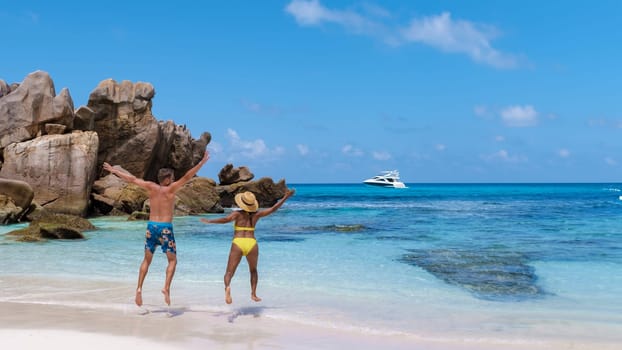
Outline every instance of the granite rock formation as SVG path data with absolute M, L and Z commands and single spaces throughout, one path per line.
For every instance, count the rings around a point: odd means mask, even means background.
M 43 209 L 37 216 L 28 227 L 12 231 L 6 234 L 19 241 L 32 242 L 36 242 L 48 239 L 81 239 L 85 238 L 82 232 L 86 231 L 95 230 L 96 228 L 91 222 L 86 219 L 77 216 L 51 213 Z
M 34 192 L 32 188 L 28 183 L 23 181 L 0 178 L 0 223 L 7 224 L 21 221 L 22 217 L 28 214 L 32 209 L 32 201 L 34 197 Z
M 64 125 L 68 131 L 73 129 L 74 105 L 68 89 L 62 89 L 59 95 L 56 95 L 53 81 L 47 72 L 37 71 L 28 75 L 20 85 L 14 90 L 5 83 L 0 85 L 0 151 L 9 144 L 32 139 L 45 133 L 45 126 L 50 123 Z
M 165 167 L 174 169 L 177 179 L 201 159 L 207 145 L 211 139 L 211 135 L 205 131 L 198 140 L 193 139 L 187 127 L 177 125 L 171 121 L 164 122 L 156 120 L 151 110 L 155 89 L 151 84 L 142 82 L 134 83 L 127 81 L 117 82 L 111 79 L 102 81 L 91 93 L 86 109 L 80 109 L 80 124 L 90 126 L 91 115 L 93 120 L 92 130 L 98 133 L 100 139 L 99 158 L 98 166 L 106 162 L 115 165 L 119 165 L 137 177 L 152 181 L 156 180 L 158 170 Z
M 20 179 L 28 183 L 34 189 L 34 200 L 45 208 L 55 212 L 84 216 L 87 212 L 91 187 L 95 176 L 95 168 L 97 159 L 98 137 L 95 132 L 85 132 L 77 131 L 70 134 L 56 135 L 47 135 L 28 141 L 9 144 L 4 151 L 4 162 L 0 172 L 0 177 L 11 179 Z
M 217 190 L 220 197 L 220 202 L 223 207 L 235 207 L 234 199 L 235 195 L 242 192 L 249 191 L 254 193 L 259 204 L 260 209 L 261 208 L 269 207 L 275 204 L 278 200 L 284 196 L 287 190 L 287 186 L 284 179 L 282 179 L 276 183 L 270 177 L 263 177 L 256 181 L 240 182 L 231 185 L 219 186 L 218 185 Z
M 240 182 L 246 182 L 250 181 L 254 178 L 254 174 L 245 166 L 235 167 L 231 164 L 226 164 L 221 170 L 218 175 L 220 185 L 229 185 Z
M 0 183 L 0 220 L 13 223 L 23 217 L 31 220 L 31 215 L 26 215 L 34 207 L 38 208 L 35 212 L 72 214 L 77 216 L 100 215 L 124 215 L 149 209 L 148 195 L 145 190 L 101 171 L 103 162 L 120 166 L 139 178 L 155 182 L 158 170 L 165 167 L 173 169 L 178 179 L 201 159 L 212 136 L 206 131 L 197 139 L 192 138 L 190 131 L 183 125 L 178 125 L 171 121 L 159 121 L 152 115 L 152 100 L 156 93 L 151 83 L 123 81 L 119 83 L 111 79 L 101 81 L 91 93 L 87 105 L 74 110 L 74 105 L 68 89 L 64 89 L 57 95 L 51 78 L 47 72 L 37 71 L 28 75 L 23 82 L 9 84 L 0 79 L 0 176 L 8 181 L 21 180 L 31 188 L 30 199 L 27 190 L 22 197 L 6 192 L 6 186 Z M 175 206 L 175 215 L 191 215 L 209 212 L 224 212 L 223 207 L 231 207 L 236 193 L 248 190 L 255 193 L 262 207 L 271 206 L 284 195 L 286 188 L 284 179 L 277 183 L 268 178 L 252 181 L 254 176 L 246 166 L 236 168 L 228 163 L 219 173 L 219 186 L 214 180 L 198 177 L 189 182 L 178 194 Z M 146 217 L 142 214 L 135 217 Z

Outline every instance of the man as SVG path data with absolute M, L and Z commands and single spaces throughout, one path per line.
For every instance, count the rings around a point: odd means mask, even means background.
M 168 168 L 159 169 L 158 178 L 158 184 L 140 179 L 131 174 L 120 169 L 114 168 L 108 163 L 103 163 L 103 169 L 117 176 L 126 182 L 134 184 L 147 190 L 149 195 L 150 203 L 150 214 L 146 234 L 144 258 L 139 270 L 138 282 L 135 299 L 137 305 L 142 307 L 142 286 L 152 260 L 156 245 L 160 245 L 168 260 L 165 283 L 162 291 L 166 304 L 170 306 L 170 287 L 176 267 L 176 248 L 172 224 L 175 198 L 176 194 L 188 181 L 192 179 L 203 165 L 210 158 L 207 149 L 202 160 L 179 179 L 175 182 L 173 170 Z

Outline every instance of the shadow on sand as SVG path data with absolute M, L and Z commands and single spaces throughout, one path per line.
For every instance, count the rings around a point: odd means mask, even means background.
M 139 315 L 156 314 L 163 314 L 167 317 L 175 317 L 180 316 L 189 311 L 191 311 L 186 307 L 148 307 L 144 306 L 140 308 Z
M 230 312 L 225 312 L 217 313 L 216 316 L 226 316 L 229 323 L 233 323 L 237 318 L 241 316 L 245 316 L 260 317 L 263 312 L 267 307 L 262 306 L 250 306 L 248 307 L 243 307 L 235 309 Z

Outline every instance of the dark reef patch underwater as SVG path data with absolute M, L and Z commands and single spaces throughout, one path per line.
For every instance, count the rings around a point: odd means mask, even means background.
M 401 262 L 420 267 L 440 279 L 449 284 L 461 287 L 481 299 L 495 301 L 520 301 L 542 297 L 547 294 L 537 283 L 537 276 L 533 267 L 527 264 L 527 258 L 524 254 L 492 250 L 482 250 L 472 251 L 461 249 L 435 249 L 433 250 L 411 250 L 400 258 Z

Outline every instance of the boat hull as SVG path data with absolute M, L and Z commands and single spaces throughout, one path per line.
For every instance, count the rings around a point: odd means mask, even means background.
M 406 186 L 402 183 L 386 183 L 368 182 L 364 181 L 363 183 L 366 185 L 375 187 L 392 188 L 406 188 Z

